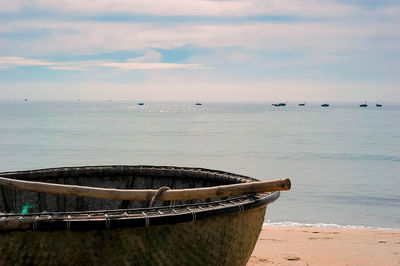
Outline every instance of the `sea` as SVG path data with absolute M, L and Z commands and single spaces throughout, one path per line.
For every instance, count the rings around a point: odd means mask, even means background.
M 0 102 L 0 171 L 26 170 L 70 166 L 105 165 L 166 165 L 196 167 L 223 170 L 264 180 L 290 178 L 292 183 L 292 190 L 283 192 L 277 201 L 269 205 L 265 219 L 265 224 L 374 228 L 400 228 L 400 103 L 383 103 L 383 107 L 377 108 L 374 103 L 365 108 L 360 108 L 358 103 L 330 103 L 330 107 L 322 108 L 319 103 L 308 103 L 303 107 L 289 101 L 286 107 L 274 107 L 268 102 L 245 103 L 205 102 L 197 106 L 194 102 L 146 102 L 141 106 L 135 101 L 37 101 L 10 100 Z

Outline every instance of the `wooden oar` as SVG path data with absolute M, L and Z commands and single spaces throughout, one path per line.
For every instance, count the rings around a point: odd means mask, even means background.
M 152 189 L 121 189 L 103 188 L 83 186 L 48 183 L 12 179 L 0 177 L 0 187 L 11 189 L 54 194 L 67 195 L 105 199 L 112 200 L 151 200 L 158 190 Z M 157 200 L 187 200 L 235 196 L 252 193 L 259 193 L 276 191 L 289 190 L 291 186 L 290 180 L 287 177 L 286 179 L 234 184 L 209 187 L 167 190 L 160 195 Z

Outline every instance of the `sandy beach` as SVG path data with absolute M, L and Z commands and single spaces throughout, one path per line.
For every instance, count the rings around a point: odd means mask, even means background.
M 252 255 L 247 265 L 249 266 L 260 265 L 270 265 L 274 264 L 283 265 L 400 265 L 400 230 L 356 229 L 330 228 L 306 227 L 290 227 L 264 226 Z

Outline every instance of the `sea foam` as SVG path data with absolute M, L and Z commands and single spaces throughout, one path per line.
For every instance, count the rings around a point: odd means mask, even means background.
M 302 223 L 290 221 L 277 222 L 273 222 L 269 220 L 265 220 L 263 225 L 266 226 L 272 226 L 293 227 L 307 227 L 328 228 L 333 228 L 354 229 L 367 229 L 388 230 L 399 230 L 399 228 L 393 228 L 375 227 L 356 225 L 342 225 L 331 223 Z

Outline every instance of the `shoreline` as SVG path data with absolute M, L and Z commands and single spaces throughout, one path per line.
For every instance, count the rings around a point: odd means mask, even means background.
M 320 227 L 302 226 L 286 226 L 266 225 L 264 224 L 255 248 L 247 265 L 249 266 L 278 264 L 283 265 L 400 265 L 400 229 L 381 229 L 359 228 Z
M 264 226 L 289 227 L 296 227 L 317 228 L 330 228 L 347 229 L 351 229 L 370 230 L 400 230 L 400 228 L 380 227 L 369 226 L 359 225 L 342 225 L 331 223 L 303 223 L 287 221 L 283 221 L 285 222 L 267 222 L 263 223 L 263 228 Z

